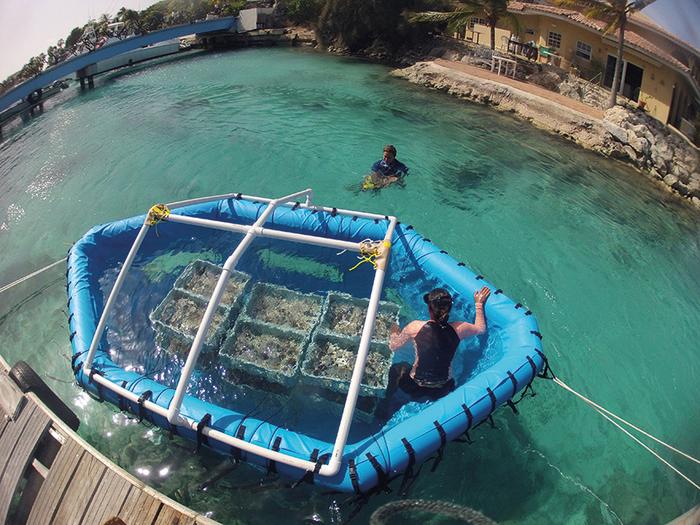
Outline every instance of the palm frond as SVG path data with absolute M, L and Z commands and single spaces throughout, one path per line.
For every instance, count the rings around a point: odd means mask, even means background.
M 462 9 L 452 12 L 413 12 L 407 14 L 407 18 L 410 23 L 447 23 L 451 25 L 460 25 L 464 22 L 468 22 L 469 17 L 473 15 L 474 11 L 470 9 Z

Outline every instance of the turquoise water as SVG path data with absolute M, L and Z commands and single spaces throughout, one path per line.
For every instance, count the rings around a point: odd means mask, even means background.
M 312 186 L 318 203 L 396 215 L 533 310 L 540 323 L 545 348 L 555 370 L 569 385 L 694 456 L 700 455 L 700 411 L 695 392 L 700 372 L 696 331 L 700 323 L 700 231 L 697 212 L 664 192 L 639 174 L 535 130 L 511 118 L 391 79 L 385 67 L 295 50 L 254 50 L 203 56 L 104 78 L 95 90 L 69 100 L 15 131 L 0 146 L 0 283 L 6 283 L 58 258 L 92 225 L 140 213 L 156 202 L 234 191 L 275 196 Z M 535 398 L 522 402 L 520 417 L 501 410 L 496 417 L 498 429 L 478 428 L 473 446 L 451 444 L 439 469 L 418 479 L 411 496 L 449 500 L 479 508 L 499 523 L 662 524 L 699 502 L 698 493 L 591 410 L 550 383 L 539 381 Z M 9 361 L 27 359 L 82 417 L 81 434 L 118 463 L 172 497 L 225 523 L 299 522 L 317 511 L 327 523 L 334 519 L 329 507 L 343 497 L 324 495 L 310 487 L 261 486 L 255 470 L 241 464 L 203 491 L 202 484 L 229 467 L 218 455 L 182 453 L 190 445 L 133 422 L 106 405 L 100 405 L 70 384 L 63 270 L 55 269 L 0 296 L 0 353 Z M 376 194 L 357 193 L 353 188 L 389 141 L 412 171 L 405 188 L 391 188 Z M 694 479 L 700 478 L 698 465 L 670 458 Z M 357 519 L 362 522 L 392 494 L 373 500 Z M 425 522 L 418 514 L 406 522 Z

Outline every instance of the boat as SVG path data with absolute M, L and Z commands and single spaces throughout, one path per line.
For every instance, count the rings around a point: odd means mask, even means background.
M 77 382 L 92 395 L 184 438 L 291 479 L 312 482 L 332 490 L 360 494 L 368 494 L 399 474 L 410 475 L 419 464 L 490 417 L 501 406 L 514 406 L 515 395 L 524 393 L 546 366 L 538 324 L 531 311 L 442 250 L 434 242 L 392 216 L 315 205 L 311 188 L 275 199 L 232 193 L 153 206 L 146 214 L 94 227 L 75 243 L 68 253 L 67 286 L 72 363 Z M 316 417 L 332 437 L 327 439 L 270 416 L 256 417 L 254 411 L 218 404 L 211 399 L 200 399 L 191 384 L 198 360 L 205 355 L 215 360 L 235 351 L 238 339 L 227 338 L 217 356 L 214 324 L 230 279 L 250 279 L 243 262 L 257 242 L 299 247 L 301 254 L 328 253 L 344 262 L 359 255 L 359 267 L 331 285 L 360 289 L 360 283 L 370 289 L 360 335 L 353 339 L 356 353 L 350 379 L 343 383 L 340 418 Z M 472 360 L 459 374 L 455 390 L 438 400 L 409 403 L 387 421 L 374 422 L 366 434 L 351 433 L 351 426 L 357 427 L 364 398 L 378 393 L 364 382 L 363 375 L 377 344 L 375 328 L 385 303 L 380 300 L 386 282 L 393 289 L 390 299 L 399 301 L 437 283 L 452 291 L 459 315 L 473 314 L 473 292 L 486 285 L 494 290 L 486 306 L 489 337 L 472 343 L 470 358 L 460 349 L 455 360 Z M 115 362 L 115 345 L 108 336 L 114 306 L 130 294 L 145 290 L 143 299 L 133 299 L 127 310 L 139 317 L 157 321 L 166 301 L 151 311 L 138 301 L 153 300 L 156 305 L 162 297 L 153 299 L 147 283 L 136 283 L 122 293 L 129 272 L 138 272 L 195 239 L 201 251 L 218 241 L 224 247 L 215 286 L 205 299 L 200 322 L 177 363 L 177 384 L 164 382 L 157 376 Z M 198 261 L 185 272 L 168 277 L 176 283 L 168 295 L 177 293 L 183 279 L 205 270 Z M 347 290 L 330 290 L 320 301 L 326 303 Z M 322 277 L 305 277 L 314 293 Z M 296 293 L 277 284 L 266 287 Z M 300 371 L 283 379 L 298 380 Z

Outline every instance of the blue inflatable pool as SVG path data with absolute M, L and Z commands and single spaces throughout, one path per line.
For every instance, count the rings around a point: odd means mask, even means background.
M 238 195 L 228 198 L 174 205 L 159 212 L 93 227 L 71 248 L 68 259 L 67 286 L 73 369 L 78 383 L 93 394 L 181 436 L 293 479 L 303 479 L 343 492 L 366 493 L 400 473 L 405 472 L 491 416 L 493 412 L 526 388 L 546 365 L 537 322 L 529 310 L 513 300 L 409 226 L 396 222 L 393 218 L 318 207 L 309 203 L 280 202 L 271 213 L 264 212 L 271 201 Z M 137 243 L 145 257 L 170 251 L 175 239 L 201 237 L 204 224 L 215 225 L 211 240 L 229 225 L 243 225 L 226 233 L 244 244 L 250 233 L 280 235 L 284 232 L 329 239 L 339 243 L 359 243 L 366 239 L 383 240 L 388 234 L 392 248 L 379 268 L 387 271 L 388 278 L 400 291 L 402 285 L 420 279 L 425 286 L 442 286 L 452 291 L 462 316 L 471 314 L 473 292 L 485 285 L 495 290 L 486 305 L 489 338 L 497 340 L 497 352 L 459 375 L 456 389 L 437 401 L 421 403 L 364 436 L 353 435 L 341 445 L 304 433 L 303 429 L 286 428 L 284 423 L 263 418 L 184 393 L 177 400 L 175 387 L 116 364 L 110 348 L 108 320 L 102 314 L 111 302 L 104 280 L 113 280 L 118 267 L 132 263 Z M 264 229 L 256 229 L 255 223 L 264 222 Z M 372 273 L 368 264 L 364 276 Z M 174 208 L 181 220 L 175 221 Z M 352 421 L 352 403 L 348 421 Z

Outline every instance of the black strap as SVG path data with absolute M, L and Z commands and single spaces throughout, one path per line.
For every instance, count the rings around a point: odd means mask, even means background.
M 487 387 L 487 392 L 491 402 L 491 408 L 489 412 L 490 413 L 494 412 L 496 408 L 497 400 L 495 394 L 492 390 L 491 388 Z
M 331 217 L 335 217 L 337 214 L 337 208 L 335 207 L 333 207 L 331 213 Z
M 236 200 L 240 200 L 242 197 L 242 193 L 238 193 L 235 197 Z
M 79 357 L 84 353 L 84 351 L 82 352 L 78 352 L 74 354 L 71 358 L 71 367 L 75 375 L 82 367 L 82 361 L 76 365 L 76 362 Z
M 432 243 L 431 239 L 427 238 L 422 239 L 426 242 L 431 243 Z
M 531 310 L 528 309 L 525 313 L 526 317 L 527 316 L 533 315 L 532 314 Z
M 74 314 L 72 311 L 68 318 L 68 322 L 70 325 L 71 320 L 74 318 Z
M 508 371 L 507 374 L 513 385 L 513 389 L 511 397 L 515 396 L 516 392 L 517 394 L 518 386 L 517 380 L 513 373 L 509 371 Z
M 523 305 L 521 303 L 517 303 L 515 306 L 515 308 L 516 310 L 522 307 Z
M 515 415 L 518 415 L 519 413 L 519 412 L 515 404 L 512 400 L 513 399 L 510 399 L 506 401 L 507 406 L 509 406 L 512 410 Z
M 466 404 L 462 404 L 462 408 L 467 418 L 467 426 L 464 432 L 464 435 L 468 444 L 472 444 L 473 442 L 469 435 L 469 431 L 472 427 L 473 421 L 474 420 L 473 415 L 470 409 Z
M 441 249 L 440 252 L 442 254 L 448 254 L 448 252 L 446 251 Z
M 74 338 L 77 333 L 77 331 L 74 331 L 70 333 L 69 338 L 69 342 L 72 342 Z
M 125 398 L 122 396 L 118 396 L 118 404 L 120 411 L 126 412 L 128 409 L 128 405 Z M 124 380 L 121 383 L 121 388 L 126 389 L 127 382 L 128 381 Z
M 539 331 L 530 331 L 530 333 L 534 335 L 540 339 L 541 341 L 543 337 L 542 335 Z
M 466 266 L 465 263 L 461 262 L 458 262 L 457 265 L 458 267 L 462 267 Z
M 348 459 L 348 465 L 349 475 L 353 489 L 356 495 L 360 495 L 361 493 L 359 481 L 359 477 L 357 473 L 356 465 L 354 459 Z
M 144 418 L 148 421 L 148 418 L 145 418 L 144 407 L 145 400 L 149 400 L 152 396 L 152 390 L 145 390 L 137 400 L 138 408 L 138 419 L 140 423 Z
M 407 451 L 408 457 L 408 463 L 401 482 L 399 493 L 401 497 L 405 497 L 418 476 L 419 472 L 414 474 L 414 466 L 416 461 L 414 448 L 406 438 L 402 438 L 401 441 Z
M 100 383 L 93 381 L 93 376 L 95 375 L 99 375 L 104 377 L 103 373 L 101 371 L 97 370 L 93 367 L 90 371 L 89 378 L 89 382 L 95 384 L 96 386 L 100 402 L 104 401 L 104 400 L 102 392 L 102 386 Z
M 272 474 L 277 473 L 276 464 L 275 460 L 269 460 L 267 470 L 268 474 Z M 278 435 L 275 439 L 271 448 L 272 451 L 278 452 L 280 448 L 282 437 Z
M 503 291 L 503 290 L 499 288 L 500 289 L 497 289 L 494 293 L 494 295 L 498 295 L 504 292 Z
M 483 280 L 484 278 L 484 276 L 480 274 L 475 277 L 476 280 Z
M 208 446 L 208 437 L 203 434 L 203 431 L 206 426 L 210 426 L 211 424 L 212 417 L 210 413 L 206 413 L 198 423 L 196 431 L 196 447 L 195 452 L 198 452 L 200 450 L 202 443 Z
M 300 206 L 300 202 L 298 201 L 296 201 L 292 208 L 292 211 L 294 211 Z
M 406 229 L 408 230 L 412 230 L 415 228 L 411 225 L 408 225 Z
M 535 352 L 541 357 L 545 365 L 543 371 L 537 376 L 545 379 L 553 379 L 556 377 L 549 365 L 548 360 L 542 351 L 537 348 L 534 348 Z
M 441 444 L 437 451 L 437 454 L 431 468 L 431 472 L 434 472 L 442 460 L 444 455 L 444 450 L 446 446 L 447 442 L 447 436 L 445 431 L 441 424 L 436 420 L 433 423 L 440 436 Z
M 313 471 L 306 471 L 301 478 L 290 485 L 290 488 L 295 488 L 302 483 L 309 483 L 313 484 L 314 480 L 314 474 L 317 473 L 320 468 L 321 461 L 319 461 L 319 449 L 315 448 L 311 453 L 309 461 L 316 463 Z
M 386 473 L 382 468 L 380 464 L 376 458 L 372 454 L 368 452 L 366 456 L 377 473 L 378 481 L 375 491 L 378 492 L 383 490 L 387 494 L 391 492 L 391 490 L 388 484 L 389 479 Z
M 240 448 L 232 446 L 232 453 L 235 462 L 240 462 L 242 457 L 242 452 Z M 246 426 L 241 423 L 238 428 L 235 436 L 237 439 L 244 440 L 245 435 Z

